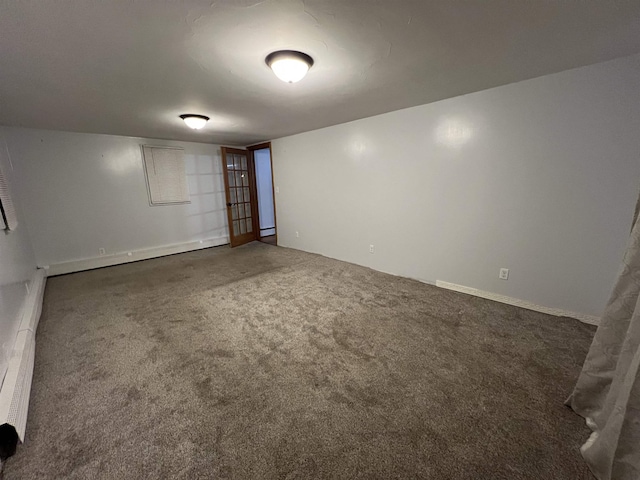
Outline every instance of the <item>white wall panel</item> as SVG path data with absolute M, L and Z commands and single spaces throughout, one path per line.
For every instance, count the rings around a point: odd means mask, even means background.
M 42 266 L 98 257 L 100 248 L 104 248 L 107 255 L 228 236 L 224 202 L 224 192 L 219 149 L 216 145 L 114 136 L 2 127 L 16 171 L 19 196 L 24 205 L 25 215 L 30 225 L 37 262 Z M 183 147 L 191 204 L 150 206 L 144 173 L 141 144 Z
M 15 175 L 7 151 L 4 137 L 0 130 L 0 166 L 5 176 L 11 192 L 19 223 L 16 230 L 7 233 L 0 231 L 0 385 L 5 374 L 7 363 L 12 351 L 22 316 L 23 309 L 27 295 L 27 286 L 31 280 L 36 270 L 36 263 L 26 223 L 23 218 L 23 211 L 20 203 L 16 197 Z
M 625 247 L 640 179 L 640 55 L 603 63 L 272 141 L 279 244 L 430 282 L 440 280 L 579 313 L 599 315 L 607 299 Z M 498 280 L 500 267 L 510 268 L 509 281 Z M 375 254 L 369 254 L 369 244 L 375 245 Z

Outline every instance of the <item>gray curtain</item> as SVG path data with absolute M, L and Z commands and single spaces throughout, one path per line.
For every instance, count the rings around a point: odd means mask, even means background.
M 638 218 L 640 197 L 635 212 L 630 240 L 616 284 L 602 317 L 576 386 L 567 403 L 574 411 L 585 418 L 593 433 L 581 449 L 581 453 L 596 477 L 601 480 L 640 480 L 640 222 Z

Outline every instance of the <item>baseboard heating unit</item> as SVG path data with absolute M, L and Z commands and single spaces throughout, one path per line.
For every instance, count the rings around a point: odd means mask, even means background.
M 44 270 L 39 269 L 33 278 L 14 345 L 0 392 L 0 458 L 3 460 L 14 453 L 18 443 L 24 441 L 35 355 L 35 335 L 42 308 L 42 304 L 46 277 Z

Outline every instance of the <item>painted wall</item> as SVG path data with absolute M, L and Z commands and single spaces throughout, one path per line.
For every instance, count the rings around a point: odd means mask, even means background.
M 101 247 L 109 255 L 208 239 L 220 239 L 219 243 L 226 243 L 228 239 L 220 150 L 217 145 L 91 134 L 87 134 L 2 127 L 15 168 L 18 191 L 31 232 L 37 263 L 41 266 L 97 257 Z M 148 197 L 140 144 L 182 146 L 184 150 L 191 204 L 150 207 Z
M 275 220 L 271 161 L 269 149 L 255 150 L 254 155 L 257 182 L 257 188 L 261 236 L 275 235 Z
M 19 223 L 17 229 L 8 233 L 0 230 L 0 385 L 6 372 L 7 362 L 13 348 L 27 294 L 27 286 L 30 282 L 36 269 L 36 263 L 22 206 L 15 193 L 15 173 L 5 145 L 5 139 L 0 131 L 0 168 L 8 182 L 12 199 L 15 205 Z
M 440 280 L 501 294 L 544 306 L 599 316 L 609 295 L 627 241 L 640 178 L 640 55 L 607 62 L 272 141 L 276 198 L 279 244 L 430 282 Z M 501 266 L 511 270 L 507 281 L 497 279 Z

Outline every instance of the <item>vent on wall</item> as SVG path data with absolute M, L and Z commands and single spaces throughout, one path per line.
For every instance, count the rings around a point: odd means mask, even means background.
M 162 205 L 188 203 L 190 202 L 186 174 L 183 149 L 172 147 L 156 147 L 143 145 L 143 154 L 150 204 L 153 205 Z
M 0 171 L 0 228 L 8 230 L 15 230 L 18 223 L 14 205 L 9 194 L 8 184 L 1 170 Z

